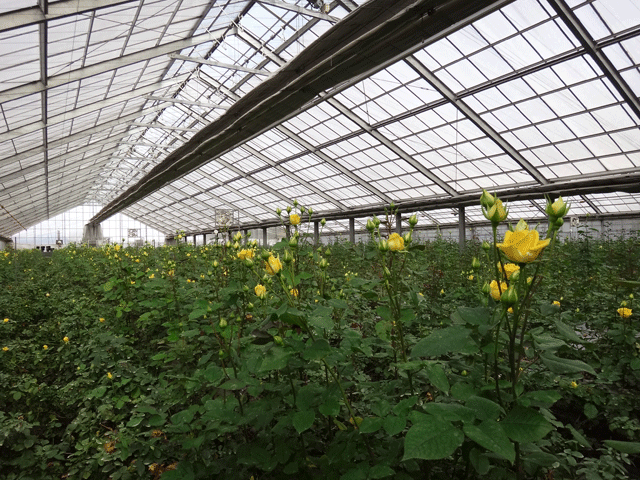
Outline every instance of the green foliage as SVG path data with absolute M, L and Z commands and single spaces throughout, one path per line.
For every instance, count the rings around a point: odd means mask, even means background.
M 534 278 L 529 288 L 523 274 L 514 315 L 482 291 L 482 283 L 496 278 L 495 263 L 473 242 L 461 258 L 458 245 L 440 240 L 428 243 L 406 242 L 401 250 L 379 249 L 393 210 L 373 241 L 356 245 L 339 243 L 319 248 L 310 245 L 305 221 L 291 229 L 297 242 L 283 241 L 266 253 L 241 235 L 224 245 L 128 248 L 112 245 L 99 249 L 71 245 L 49 259 L 34 251 L 0 252 L 0 350 L 0 405 L 0 478 L 183 479 L 229 478 L 280 479 L 398 479 L 453 478 L 604 479 L 637 477 L 640 446 L 640 362 L 636 314 L 624 319 L 616 312 L 623 300 L 632 309 L 640 275 L 638 238 L 594 240 L 587 233 L 545 252 L 539 266 L 525 266 Z M 282 271 L 272 276 L 263 267 L 271 253 L 282 260 Z M 262 299 L 255 294 L 258 284 L 267 292 Z M 482 259 L 472 271 L 472 256 Z

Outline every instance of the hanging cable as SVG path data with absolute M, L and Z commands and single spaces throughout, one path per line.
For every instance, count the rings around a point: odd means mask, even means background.
M 27 230 L 11 213 L 2 205 L 0 203 L 0 207 L 5 210 L 10 217 L 17 223 L 21 226 L 23 230 Z

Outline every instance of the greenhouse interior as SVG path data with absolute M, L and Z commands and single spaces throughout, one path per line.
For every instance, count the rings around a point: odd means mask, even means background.
M 599 480 L 640 478 L 640 330 L 633 295 L 640 295 L 640 4 L 634 0 L 11 0 L 0 7 L 0 479 L 312 479 L 341 480 L 394 479 Z

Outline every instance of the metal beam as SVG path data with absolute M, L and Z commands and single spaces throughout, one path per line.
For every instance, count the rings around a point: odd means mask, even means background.
M 190 101 L 178 98 L 166 97 L 161 97 L 149 95 L 145 97 L 151 101 L 163 102 L 174 103 L 192 106 L 196 106 L 201 107 L 207 109 L 216 109 L 227 110 L 229 107 L 201 102 Z
M 177 51 L 204 43 L 211 42 L 222 38 L 228 29 L 224 28 L 218 30 L 182 40 L 167 43 L 124 56 L 101 62 L 64 73 L 49 77 L 47 86 L 38 81 L 12 88 L 0 92 L 0 103 L 6 102 L 37 93 L 42 91 L 78 81 L 123 67 L 145 61 Z
M 241 65 L 228 64 L 214 61 L 203 58 L 193 57 L 173 53 L 168 55 L 171 59 L 177 60 L 181 60 L 186 62 L 190 62 L 207 65 L 215 67 L 222 68 L 260 75 L 268 76 L 271 75 L 271 72 L 240 66 Z
M 311 17 L 317 18 L 323 20 L 333 23 L 337 23 L 340 19 L 338 18 L 319 11 L 312 10 L 292 4 L 277 0 L 258 0 L 258 3 L 265 5 L 269 5 L 296 12 L 297 13 Z
M 157 129 L 173 131 L 190 132 L 194 133 L 199 131 L 199 129 L 178 127 L 171 126 L 158 123 L 131 122 L 129 125 L 138 127 L 142 127 L 150 129 Z
M 640 101 L 628 84 L 622 77 L 616 68 L 598 46 L 588 31 L 572 10 L 567 5 L 563 0 L 548 0 L 552 7 L 582 45 L 588 52 L 613 85 L 618 92 L 638 118 L 640 120 Z
M 477 127 L 501 148 L 517 163 L 539 183 L 543 185 L 549 184 L 548 180 L 527 160 L 495 130 L 449 88 L 420 62 L 415 57 L 411 56 L 405 59 L 405 62 L 412 68 L 425 80 L 433 86 L 441 95 L 447 99 Z
M 282 65 L 286 62 L 276 54 L 266 45 L 262 43 L 250 33 L 244 30 L 239 28 L 237 32 L 237 36 L 250 46 L 253 48 L 266 58 L 272 61 L 278 65 Z

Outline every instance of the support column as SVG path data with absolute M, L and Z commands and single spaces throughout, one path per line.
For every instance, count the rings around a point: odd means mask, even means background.
M 247 245 L 247 239 L 248 229 L 244 228 L 243 230 L 242 228 L 243 238 L 243 244 Z
M 197 244 L 197 236 L 195 233 L 193 236 L 193 243 L 195 247 Z
M 464 251 L 466 242 L 466 226 L 465 211 L 464 207 L 459 207 L 458 211 L 459 223 L 459 248 L 461 253 Z
M 263 237 L 263 248 L 267 248 L 268 244 L 268 231 L 267 227 L 263 227 L 262 229 Z
M 291 237 L 291 230 L 290 225 L 286 225 L 285 230 L 286 228 L 286 237 L 288 241 Z
M 395 232 L 401 235 L 402 233 L 402 214 L 399 212 L 397 212 L 395 218 L 396 216 L 396 223 Z
M 205 233 L 203 233 L 203 245 L 206 245 L 207 243 L 207 234 Z
M 349 241 L 354 244 L 355 244 L 355 218 L 349 218 Z
M 320 238 L 319 225 L 319 221 L 314 221 L 314 246 L 318 247 L 319 246 Z

